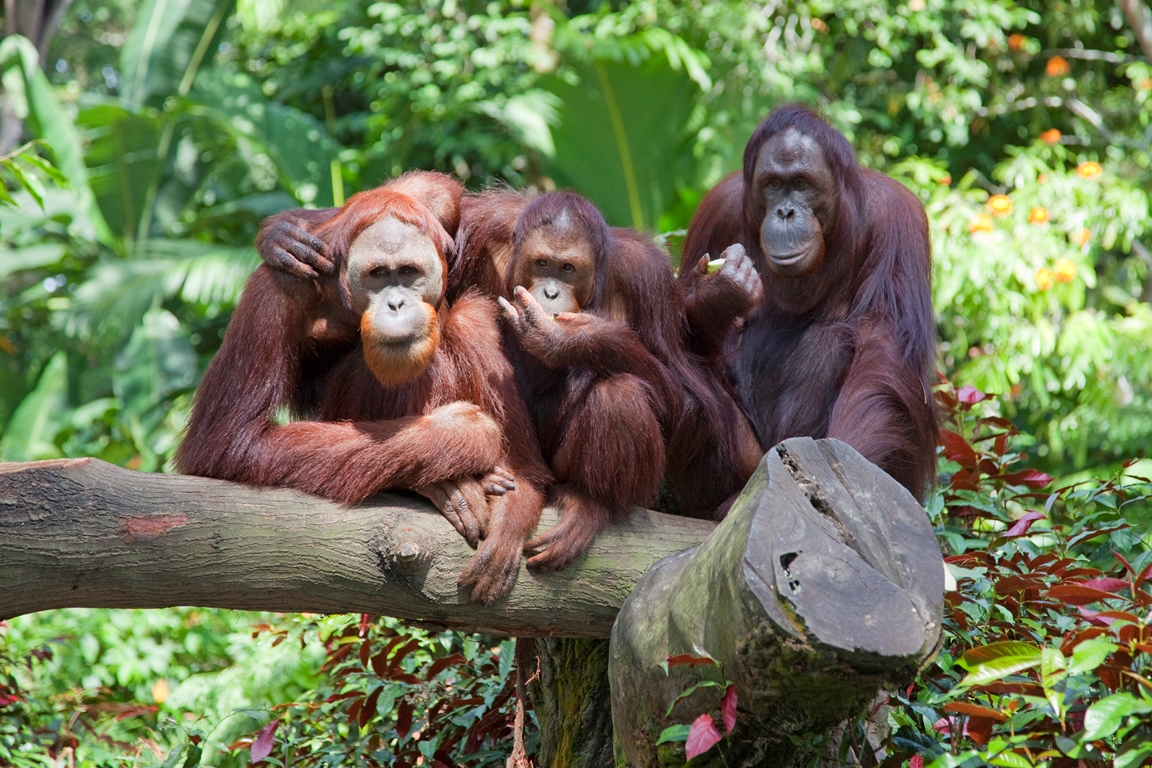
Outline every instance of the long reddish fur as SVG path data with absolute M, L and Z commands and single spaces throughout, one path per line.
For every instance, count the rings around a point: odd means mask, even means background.
M 221 346 L 198 390 L 186 435 L 176 457 L 181 472 L 263 485 L 286 485 L 352 504 L 386 488 L 414 488 L 488 470 L 497 463 L 507 465 L 522 482 L 500 502 L 502 524 L 517 527 L 526 536 L 535 526 L 550 474 L 539 455 L 534 432 L 510 366 L 503 354 L 493 301 L 474 294 L 437 310 L 441 341 L 426 372 L 405 386 L 385 390 L 368 371 L 355 331 L 359 318 L 348 305 L 340 274 L 308 282 L 262 266 L 250 278 Z M 428 233 L 446 261 L 452 242 L 437 218 L 413 199 L 387 186 L 355 197 L 316 228 L 325 237 L 328 254 L 340 265 L 357 233 L 382 215 L 394 215 Z M 474 402 L 486 415 L 464 430 L 428 415 L 437 407 L 456 401 Z M 303 421 L 278 426 L 275 415 L 282 406 Z M 316 335 L 318 319 L 344 331 L 333 335 Z M 446 197 L 460 185 L 444 176 Z

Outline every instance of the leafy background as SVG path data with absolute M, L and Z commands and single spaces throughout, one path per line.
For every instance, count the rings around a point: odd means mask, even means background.
M 1110 695 L 1129 695 L 1116 717 L 1138 719 L 1146 702 L 1148 517 L 1139 479 L 1150 474 L 1142 458 L 1152 440 L 1152 253 L 1148 249 L 1152 134 L 1152 13 L 1136 0 L 1010 1 L 602 2 L 365 2 L 361 0 L 74 0 L 57 22 L 6 19 L 0 51 L 0 429 L 0 458 L 19 461 L 85 454 L 146 471 L 165 471 L 203 368 L 217 347 L 242 283 L 257 261 L 250 245 L 261 218 L 289 206 L 328 206 L 410 167 L 452 171 L 469 185 L 570 186 L 597 201 L 611 222 L 666 233 L 672 252 L 704 191 L 739 162 L 747 136 L 772 105 L 792 99 L 814 105 L 851 139 L 864 163 L 904 181 L 925 202 L 932 225 L 940 370 L 975 403 L 951 396 L 959 417 L 1000 420 L 958 423 L 941 454 L 941 490 L 928 505 L 949 554 L 956 557 L 960 575 L 949 626 L 951 647 L 889 714 L 889 759 L 1054 762 L 1124 754 L 1133 766 L 1146 758 L 1146 730 L 1088 731 L 1075 716 Z M 130 756 L 142 763 L 240 765 L 274 745 L 268 761 L 361 764 L 496 764 L 508 753 L 508 652 L 498 639 L 418 634 L 384 621 L 181 610 L 168 612 L 60 611 L 13 620 L 0 631 L 0 760 L 22 765 L 105 764 Z M 980 687 L 959 685 L 966 651 L 1009 640 L 1074 657 L 1081 610 L 1136 616 L 1111 618 L 1118 650 L 1074 675 L 1049 652 L 1028 686 L 978 704 L 1007 718 L 954 710 L 956 736 L 938 723 L 950 703 L 972 701 Z M 1036 602 L 1057 580 L 1092 581 L 1039 558 L 1052 551 L 1114 579 L 1132 575 L 1108 552 L 1120 551 L 1136 575 L 1095 603 Z M 1043 575 L 1006 605 L 1005 566 Z M 970 629 L 981 609 L 1030 631 Z M 372 663 L 397 635 L 418 644 L 393 663 Z M 1004 743 L 973 737 L 993 732 L 987 720 L 1009 735 Z M 1012 740 L 1034 733 L 1054 752 Z M 1039 514 L 1022 533 L 1006 536 L 1029 514 Z

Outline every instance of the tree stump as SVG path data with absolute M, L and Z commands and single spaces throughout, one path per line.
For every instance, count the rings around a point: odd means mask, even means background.
M 789 737 L 822 732 L 862 710 L 882 687 L 907 684 L 934 652 L 941 637 L 944 563 L 926 514 L 909 492 L 841 441 L 796 438 L 772 448 L 723 523 L 700 547 L 662 559 L 643 577 L 618 614 L 611 640 L 610 674 L 616 765 L 641 767 L 684 762 L 682 743 L 655 744 L 665 728 L 717 710 L 724 687 L 702 688 L 668 710 L 678 695 L 707 677 L 720 681 L 715 666 L 672 667 L 667 675 L 659 665 L 671 655 L 710 655 L 738 693 L 738 719 L 731 736 L 692 765 L 718 764 L 721 750 L 727 766 L 787 766 L 805 758 Z

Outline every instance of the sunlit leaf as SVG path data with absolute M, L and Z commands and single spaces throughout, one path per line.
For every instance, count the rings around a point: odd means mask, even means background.
M 23 123 L 28 134 L 45 139 L 51 148 L 56 160 L 56 165 L 68 180 L 82 216 L 78 217 L 85 235 L 111 244 L 116 241 L 97 205 L 91 190 L 81 137 L 74 124 L 58 101 L 40 65 L 38 53 L 32 43 L 18 35 L 10 35 L 0 40 L 0 73 L 8 99 L 18 99 L 17 113 L 27 113 Z
M 687 759 L 690 760 L 706 752 L 721 740 L 722 736 L 716 726 L 710 714 L 702 714 L 691 724 L 685 746 Z
M 1035 666 L 1041 663 L 1042 653 L 1041 649 L 1025 643 L 1015 642 L 1001 642 L 973 649 L 964 654 L 959 663 L 971 672 L 959 683 L 965 687 L 986 684 Z
M 250 752 L 252 763 L 259 762 L 268 756 L 271 752 L 275 742 L 275 733 L 280 723 L 279 719 L 273 721 L 263 728 L 262 728 L 257 737 L 252 743 Z
M 159 106 L 167 96 L 188 93 L 197 72 L 206 62 L 210 62 L 214 41 L 223 31 L 225 22 L 236 0 L 145 0 L 139 11 L 136 24 L 121 50 L 121 99 L 130 110 L 138 110 L 146 104 Z
M 25 396 L 8 421 L 0 445 L 0 457 L 8 461 L 26 461 L 56 458 L 62 455 L 53 439 L 67 423 L 67 359 L 64 352 L 57 352 L 44 367 L 34 389 Z
M 688 739 L 691 726 L 687 724 L 680 724 L 666 727 L 661 733 L 656 743 L 657 746 L 664 743 L 675 742 L 682 742 Z
M 1121 692 L 1110 695 L 1091 704 L 1085 713 L 1084 722 L 1084 741 L 1092 741 L 1112 735 L 1123 723 L 1126 718 L 1135 715 L 1152 713 L 1152 701 L 1139 698 L 1129 693 Z

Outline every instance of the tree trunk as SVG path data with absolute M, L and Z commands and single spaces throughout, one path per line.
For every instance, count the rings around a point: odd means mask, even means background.
M 531 688 L 532 701 L 540 727 L 540 748 L 537 758 L 537 765 L 549 768 L 605 768 L 613 764 L 613 738 L 608 671 L 609 641 L 597 639 L 550 638 L 535 641 L 536 655 L 539 660 L 539 679 Z
M 790 439 L 771 450 L 722 525 L 699 548 L 665 558 L 650 569 L 623 605 L 613 630 L 610 669 L 616 765 L 651 766 L 684 761 L 683 743 L 656 744 L 664 729 L 716 711 L 728 683 L 736 686 L 740 711 L 732 736 L 692 765 L 788 766 L 809 758 L 789 737 L 824 731 L 862 710 L 881 687 L 907 684 L 935 650 L 940 639 L 944 577 L 943 560 L 925 512 L 904 488 L 839 440 Z M 660 663 L 679 654 L 713 657 L 720 666 L 673 666 L 666 675 Z M 721 685 L 702 688 L 667 711 L 678 695 L 705 679 Z

